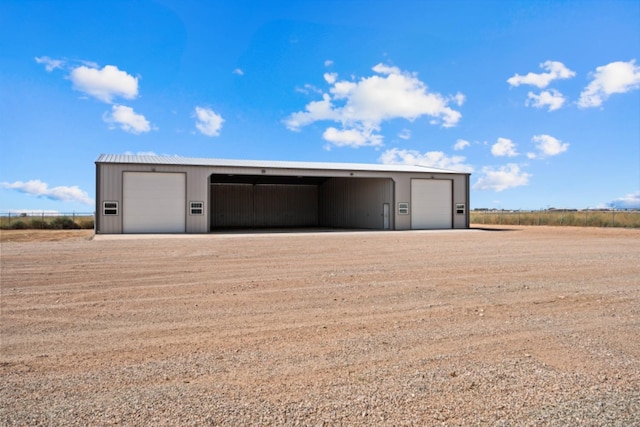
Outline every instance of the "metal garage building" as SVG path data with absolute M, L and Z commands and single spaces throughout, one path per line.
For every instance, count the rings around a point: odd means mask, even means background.
M 315 227 L 392 230 L 469 228 L 469 174 L 421 166 L 228 160 L 195 158 L 102 154 L 96 161 L 96 232 L 103 234 L 138 233 L 201 233 L 230 228 Z

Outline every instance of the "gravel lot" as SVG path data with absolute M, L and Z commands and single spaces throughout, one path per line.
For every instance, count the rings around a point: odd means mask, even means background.
M 500 230 L 396 232 L 226 234 L 144 238 L 97 236 L 92 241 L 85 231 L 58 239 L 10 239 L 4 230 L 1 251 L 1 282 L 0 425 L 299 425 L 306 426 L 547 425 L 640 426 L 640 230 L 552 227 L 514 227 Z

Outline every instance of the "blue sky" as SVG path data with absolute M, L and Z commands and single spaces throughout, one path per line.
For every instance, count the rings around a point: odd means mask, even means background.
M 160 155 L 234 159 L 419 164 L 471 172 L 471 208 L 534 209 L 553 207 L 640 207 L 640 3 L 636 1 L 361 1 L 357 0 L 219 1 L 0 1 L 0 212 L 41 210 L 67 212 L 90 212 L 94 210 L 96 157 L 102 153 L 154 153 Z

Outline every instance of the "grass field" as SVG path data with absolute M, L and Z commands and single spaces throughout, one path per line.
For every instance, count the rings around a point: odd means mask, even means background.
M 43 214 L 26 215 L 8 214 L 0 214 L 0 229 L 7 230 L 38 229 L 47 230 L 94 229 L 94 219 L 93 214 L 72 214 L 61 214 L 57 215 Z
M 640 228 L 640 211 L 594 211 L 588 210 L 582 211 L 555 210 L 551 211 L 471 211 L 471 223 L 476 224 L 499 225 L 542 225 L 565 226 L 592 227 L 609 227 Z

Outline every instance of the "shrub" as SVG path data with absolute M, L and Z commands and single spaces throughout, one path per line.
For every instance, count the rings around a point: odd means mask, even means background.
M 88 219 L 83 219 L 78 221 L 78 224 L 81 229 L 93 229 L 94 227 L 94 219 L 90 218 L 86 218 Z
M 78 229 L 81 227 L 71 219 L 67 217 L 57 217 L 51 221 L 50 225 L 52 229 Z
M 29 228 L 27 224 L 23 221 L 21 220 L 17 220 L 19 221 L 12 222 L 10 225 L 10 229 L 19 230 L 27 229 Z
M 34 229 L 47 229 L 51 228 L 49 223 L 46 221 L 41 219 L 35 218 L 31 220 L 29 224 L 29 228 Z

